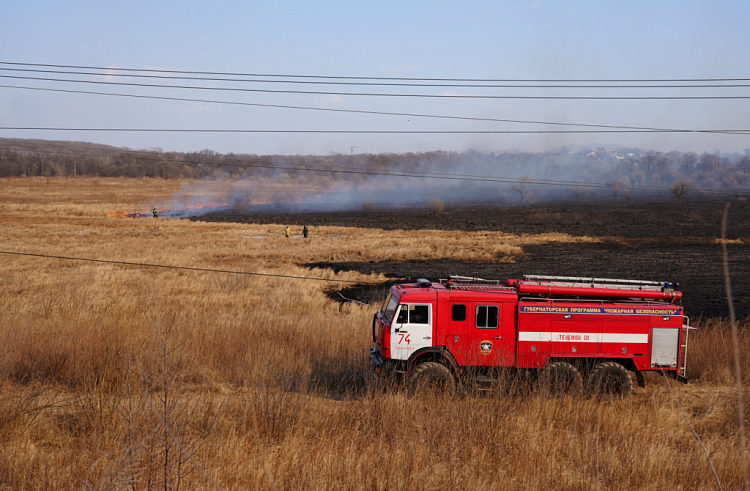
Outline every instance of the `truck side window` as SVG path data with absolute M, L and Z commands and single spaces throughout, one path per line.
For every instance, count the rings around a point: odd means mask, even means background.
M 467 317 L 467 309 L 466 305 L 457 304 L 452 306 L 452 320 L 458 322 L 465 321 Z
M 415 305 L 411 306 L 410 305 L 409 323 L 414 324 L 427 324 L 429 319 L 428 318 L 429 311 L 427 305 Z
M 499 306 L 478 305 L 476 309 L 476 328 L 497 328 L 499 325 Z
M 402 305 L 397 318 L 397 323 L 400 324 L 408 323 L 408 305 Z
M 426 305 L 416 305 L 402 304 L 396 323 L 401 324 L 429 324 L 429 307 Z

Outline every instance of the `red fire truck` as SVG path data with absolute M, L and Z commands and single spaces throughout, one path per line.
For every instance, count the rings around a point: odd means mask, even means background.
M 593 392 L 604 391 L 625 395 L 631 392 L 634 380 L 641 386 L 646 386 L 642 372 L 656 369 L 687 384 L 686 361 L 688 334 L 691 328 L 681 305 L 681 294 L 677 283 L 618 279 L 548 276 L 524 276 L 523 280 L 498 281 L 456 276 L 435 284 L 425 279 L 392 287 L 381 309 L 374 317 L 371 357 L 378 373 L 400 373 L 411 386 L 420 383 L 438 384 L 451 391 L 471 381 L 489 381 L 498 373 L 514 372 L 529 375 L 557 393 L 585 387 Z

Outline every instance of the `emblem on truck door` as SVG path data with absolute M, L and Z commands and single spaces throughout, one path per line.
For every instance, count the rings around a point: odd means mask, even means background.
M 487 354 L 491 353 L 493 346 L 493 345 L 492 341 L 481 341 L 480 345 L 480 349 L 483 354 Z

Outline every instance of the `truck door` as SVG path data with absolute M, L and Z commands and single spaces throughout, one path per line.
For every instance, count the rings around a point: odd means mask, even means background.
M 391 355 L 392 359 L 407 360 L 413 352 L 421 348 L 433 346 L 433 308 L 432 304 L 413 303 L 411 304 L 401 304 L 391 325 Z
M 450 312 L 447 322 L 445 345 L 454 357 L 459 365 L 468 365 L 467 358 L 470 350 L 467 335 L 470 315 L 469 310 L 471 306 L 465 302 L 449 303 Z
M 515 362 L 515 324 L 513 320 L 514 304 L 507 304 L 473 303 L 473 318 L 470 322 L 468 339 L 469 349 L 469 358 L 466 363 L 467 365 L 488 366 L 512 366 Z M 510 314 L 510 318 L 503 314 Z

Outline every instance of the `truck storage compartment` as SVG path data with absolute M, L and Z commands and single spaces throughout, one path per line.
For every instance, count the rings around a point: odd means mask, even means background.
M 653 327 L 652 332 L 651 361 L 651 367 L 670 368 L 676 368 L 678 359 L 680 329 L 674 328 L 661 328 Z

